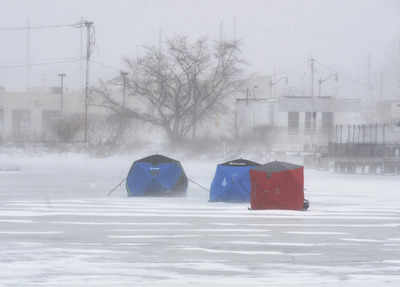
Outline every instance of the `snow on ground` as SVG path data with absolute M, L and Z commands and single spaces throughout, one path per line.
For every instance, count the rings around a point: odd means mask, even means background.
M 282 211 L 249 211 L 246 204 L 207 203 L 208 193 L 192 184 L 186 198 L 127 198 L 123 189 L 119 189 L 110 197 L 106 197 L 107 192 L 125 176 L 135 156 L 123 156 L 101 159 L 75 154 L 30 156 L 14 155 L 0 155 L 0 166 L 10 166 L 18 168 L 0 170 L 0 286 L 242 286 L 400 286 L 400 178 L 391 176 L 340 175 L 320 171 L 306 170 L 305 181 L 311 206 L 308 212 Z M 189 177 L 204 185 L 209 186 L 218 161 L 202 160 L 197 162 L 191 159 L 182 163 Z

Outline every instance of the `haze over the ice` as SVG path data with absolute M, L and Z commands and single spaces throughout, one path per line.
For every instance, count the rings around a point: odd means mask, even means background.
M 296 82 L 307 70 L 307 58 L 312 56 L 342 72 L 365 81 L 368 58 L 370 54 L 372 69 L 379 69 L 395 50 L 400 50 L 400 2 L 395 0 L 313 1 L 276 1 L 260 0 L 240 1 L 224 0 L 184 1 L 180 0 L 158 1 L 121 0 L 109 1 L 82 1 L 78 0 L 60 1 L 44 0 L 30 1 L 9 1 L 3 0 L 0 15 L 0 27 L 26 26 L 28 20 L 31 25 L 73 24 L 83 18 L 94 22 L 96 30 L 96 46 L 94 54 L 94 60 L 104 65 L 92 65 L 92 81 L 100 77 L 107 79 L 115 74 L 121 66 L 121 57 L 126 56 L 134 56 L 141 51 L 141 46 L 157 44 L 161 33 L 162 38 L 183 34 L 195 38 L 205 36 L 211 39 L 219 39 L 221 29 L 224 38 L 232 38 L 234 34 L 243 41 L 243 53 L 249 64 L 249 72 L 256 72 L 262 74 L 270 74 L 274 71 L 294 74 L 291 83 Z M 69 28 L 31 32 L 31 47 L 30 51 L 31 63 L 39 63 L 53 60 L 80 57 L 80 30 Z M 4 68 L 4 65 L 17 65 L 26 63 L 26 31 L 1 31 L 2 46 L 0 56 L 0 85 L 10 89 L 23 89 L 25 85 L 24 68 Z M 58 79 L 55 75 L 60 72 L 60 65 L 35 67 L 31 79 L 31 86 L 51 86 L 58 84 Z M 79 67 L 75 64 L 61 66 L 64 71 L 70 74 L 66 85 L 73 88 L 79 86 L 79 78 L 72 75 Z

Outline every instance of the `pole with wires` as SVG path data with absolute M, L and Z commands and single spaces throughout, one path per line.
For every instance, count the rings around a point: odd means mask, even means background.
M 60 78 L 60 111 L 62 115 L 64 108 L 64 98 L 63 100 L 64 92 L 64 78 L 66 75 L 66 73 L 59 73 L 58 75 Z
M 89 76 L 90 68 L 91 46 L 92 43 L 91 38 L 91 30 L 94 22 L 86 21 L 82 24 L 86 27 L 87 36 L 86 51 L 86 64 L 85 85 L 84 106 L 84 142 L 88 144 L 88 107 L 89 87 Z
M 31 63 L 31 27 L 29 18 L 27 19 L 26 34 L 26 89 L 27 91 L 30 89 L 31 73 L 32 68 Z
M 311 98 L 311 113 L 312 127 L 312 131 L 310 135 L 311 145 L 312 151 L 314 148 L 314 133 L 316 129 L 316 121 L 317 115 L 315 111 L 314 94 L 314 74 L 315 70 L 314 69 L 314 65 L 315 59 L 311 57 L 310 59 L 310 63 L 311 81 L 311 92 L 310 90 Z
M 310 63 L 311 77 L 311 98 L 314 99 L 314 63 L 315 59 L 311 57 L 310 59 Z
M 333 78 L 337 84 L 338 80 L 338 73 L 333 73 L 329 75 L 325 78 L 320 78 L 318 81 L 318 98 L 322 96 L 321 91 L 321 87 L 323 83 Z

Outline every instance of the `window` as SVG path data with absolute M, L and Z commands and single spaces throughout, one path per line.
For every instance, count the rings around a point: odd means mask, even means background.
M 312 113 L 310 112 L 306 112 L 305 115 L 305 131 L 306 133 L 311 132 L 312 128 Z
M 288 112 L 288 130 L 289 134 L 297 134 L 299 130 L 299 112 Z
M 305 133 L 313 133 L 316 131 L 317 127 L 316 122 L 317 124 L 317 112 L 306 112 L 305 115 Z
M 12 113 L 12 125 L 13 135 L 15 139 L 19 140 L 23 140 L 28 138 L 31 133 L 31 115 L 29 110 L 14 110 Z
M 42 113 L 42 139 L 45 140 L 52 140 L 56 139 L 56 126 L 57 122 L 60 118 L 60 111 L 48 110 L 43 110 Z
M 322 115 L 322 127 L 323 131 L 328 131 L 332 130 L 334 125 L 333 114 L 332 112 L 323 112 Z

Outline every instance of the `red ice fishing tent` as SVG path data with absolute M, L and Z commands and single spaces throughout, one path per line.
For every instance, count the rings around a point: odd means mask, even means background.
M 303 210 L 305 206 L 304 195 L 304 167 L 299 165 L 283 162 L 275 161 L 250 169 L 251 193 L 250 200 L 252 209 L 278 209 Z

